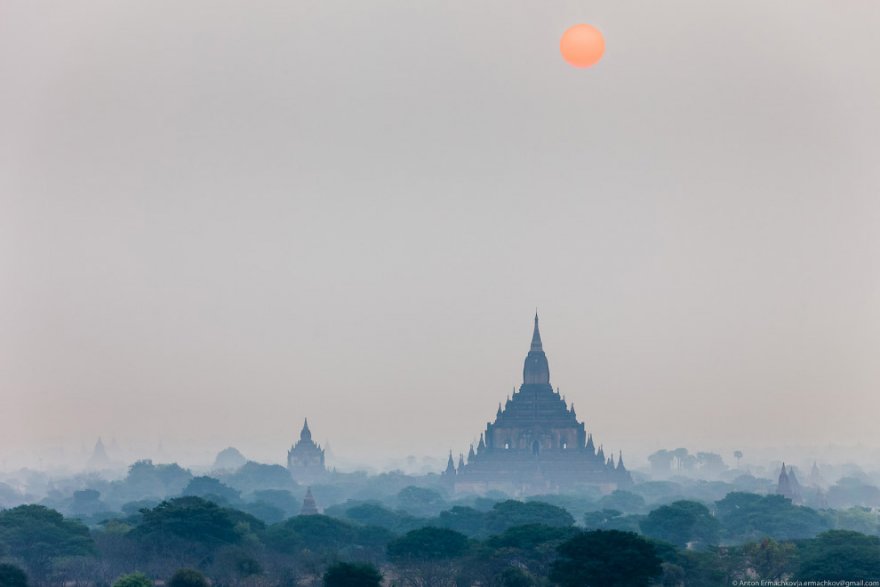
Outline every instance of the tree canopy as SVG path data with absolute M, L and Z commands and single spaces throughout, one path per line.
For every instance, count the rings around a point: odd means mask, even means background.
M 419 559 L 424 560 L 438 560 L 449 559 L 461 556 L 467 552 L 469 545 L 468 538 L 461 533 L 445 528 L 426 527 L 408 532 L 404 536 L 390 542 L 387 547 L 388 556 L 393 560 Z
M 698 502 L 682 500 L 674 502 L 651 511 L 645 519 L 640 522 L 640 527 L 643 533 L 647 536 L 673 544 L 680 547 L 685 547 L 692 543 L 697 543 L 703 546 L 718 544 L 719 535 L 719 522 L 712 515 L 706 506 Z
M 800 564 L 796 579 L 805 581 L 840 580 L 880 580 L 880 538 L 845 530 L 832 530 L 823 533 L 802 546 L 800 556 Z
M 661 574 L 661 560 L 657 555 L 653 544 L 641 537 L 633 533 L 610 530 L 595 530 L 578 534 L 558 547 L 559 557 L 552 565 L 550 579 L 563 587 L 642 587 Z
M 341 562 L 330 566 L 325 573 L 323 577 L 324 587 L 379 587 L 382 580 L 382 575 L 373 565 L 369 564 L 347 563 Z
M 757 541 L 767 537 L 779 540 L 810 538 L 828 529 L 828 522 L 816 511 L 806 507 L 792 505 L 791 501 L 780 495 L 759 495 L 751 493 L 733 492 L 716 502 L 716 515 L 723 529 L 723 535 L 727 540 L 735 542 Z
M 39 505 L 23 505 L 8 510 L 0 511 L 0 551 L 22 560 L 30 570 L 40 577 L 50 569 L 52 559 L 60 557 L 93 556 L 96 552 L 95 546 L 87 527 L 78 521 L 64 518 L 58 511 Z

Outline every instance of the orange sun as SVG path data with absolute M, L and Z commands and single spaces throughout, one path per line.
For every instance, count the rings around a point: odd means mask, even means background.
M 560 50 L 564 59 L 572 66 L 583 68 L 596 64 L 604 54 L 605 46 L 604 38 L 598 29 L 588 24 L 577 24 L 566 30 L 560 41 Z

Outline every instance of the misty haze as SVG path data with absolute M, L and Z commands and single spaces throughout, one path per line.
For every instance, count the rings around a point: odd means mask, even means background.
M 880 5 L 872 2 L 722 3 L 440 2 L 309 0 L 151 2 L 0 0 L 0 587 L 294 586 L 707 586 L 849 581 L 880 585 L 880 188 Z M 594 37 L 566 36 L 583 23 Z

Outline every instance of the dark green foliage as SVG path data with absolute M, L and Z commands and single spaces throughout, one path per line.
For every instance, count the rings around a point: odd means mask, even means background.
M 525 550 L 534 549 L 545 543 L 555 541 L 561 541 L 569 539 L 579 532 L 573 527 L 566 527 L 550 526 L 542 524 L 530 524 L 510 528 L 500 535 L 493 536 L 486 541 L 487 545 L 493 548 L 513 548 Z
M 95 554 L 95 546 L 87 528 L 78 521 L 66 519 L 57 511 L 38 505 L 23 505 L 8 510 L 0 511 L 0 552 L 22 560 L 34 575 L 41 577 L 50 569 L 53 559 L 62 557 L 91 556 Z
M 368 564 L 346 563 L 336 563 L 328 568 L 324 575 L 323 579 L 325 587 L 379 587 L 382 580 L 382 574 L 372 565 Z
M 486 535 L 486 514 L 473 508 L 464 506 L 454 506 L 449 510 L 441 512 L 438 517 L 434 520 L 436 526 L 447 528 L 460 532 L 470 537 L 480 537 Z
M 346 519 L 362 525 L 382 527 L 396 533 L 403 533 L 426 525 L 426 519 L 418 518 L 404 512 L 396 512 L 376 503 L 361 503 L 344 508 L 342 516 Z
M 724 539 L 735 542 L 758 541 L 766 537 L 782 540 L 810 538 L 830 528 L 828 521 L 813 509 L 793 505 L 791 501 L 779 495 L 768 495 L 764 496 L 748 493 L 734 492 L 729 494 L 723 499 L 716 502 L 716 515 L 723 528 Z
M 800 550 L 800 564 L 797 574 L 797 579 L 818 581 L 825 580 L 880 580 L 880 537 L 868 536 L 856 532 L 841 530 L 833 530 L 821 534 L 813 540 L 804 543 Z
M 598 530 L 580 533 L 559 546 L 559 559 L 553 563 L 550 578 L 563 587 L 644 587 L 661 574 L 661 560 L 657 555 L 653 544 L 633 533 L 611 530 L 607 531 Z
M 695 543 L 703 547 L 719 543 L 719 524 L 705 505 L 698 502 L 688 501 L 678 501 L 669 505 L 661 507 L 650 512 L 646 518 L 640 522 L 640 527 L 643 533 L 647 536 L 673 544 L 680 547 L 685 547 L 690 543 Z
M 180 569 L 174 573 L 167 583 L 167 587 L 209 587 L 209 584 L 206 578 L 198 571 L 193 569 L 183 568 L 185 569 Z
M 782 543 L 769 539 L 765 539 L 758 543 L 750 543 L 743 546 L 742 554 L 746 567 L 754 569 L 758 576 L 763 579 L 776 580 L 789 576 L 795 571 L 793 567 L 797 549 L 793 543 Z
M 28 587 L 28 580 L 26 574 L 19 568 L 11 564 L 0 564 L 0 587 Z
M 210 548 L 239 543 L 247 533 L 261 530 L 266 526 L 254 517 L 237 510 L 221 508 L 214 503 L 198 497 L 191 496 L 172 499 L 161 503 L 154 508 L 142 511 L 142 522 L 128 535 L 142 543 L 163 547 L 169 539 L 178 539 Z
M 465 535 L 445 528 L 427 527 L 411 531 L 402 537 L 390 542 L 387 547 L 387 555 L 393 560 L 441 560 L 454 558 L 464 555 L 469 547 L 468 539 Z
M 113 583 L 113 587 L 153 587 L 153 581 L 143 573 L 139 572 L 134 572 L 120 577 Z
M 322 515 L 296 516 L 283 523 L 271 526 L 265 533 L 265 542 L 271 548 L 280 552 L 289 553 L 294 553 L 304 549 L 315 551 L 337 551 L 355 542 L 357 532 L 354 526 L 341 520 Z
M 574 525 L 574 520 L 570 513 L 562 508 L 541 502 L 523 502 L 512 500 L 508 500 L 494 505 L 492 509 L 486 516 L 486 530 L 492 534 L 498 534 L 511 527 L 532 524 L 541 524 L 552 526 L 568 527 Z
M 499 587 L 531 587 L 537 584 L 531 576 L 521 569 L 516 567 L 508 567 L 497 576 L 496 580 Z

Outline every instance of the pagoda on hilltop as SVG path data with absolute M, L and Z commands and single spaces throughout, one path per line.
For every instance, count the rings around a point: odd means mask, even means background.
M 622 453 L 615 464 L 613 455 L 606 457 L 602 446 L 596 447 L 592 435 L 587 433 L 584 423 L 578 420 L 574 408 L 550 384 L 549 364 L 543 348 L 536 312 L 530 350 L 525 360 L 522 385 L 498 409 L 494 422 L 489 422 L 476 447 L 471 445 L 466 463 L 460 458 L 458 467 L 454 468 L 451 453 L 443 476 L 456 492 L 484 493 L 495 489 L 516 495 L 557 492 L 587 485 L 598 486 L 604 493 L 632 485 L 632 478 L 623 463 Z

